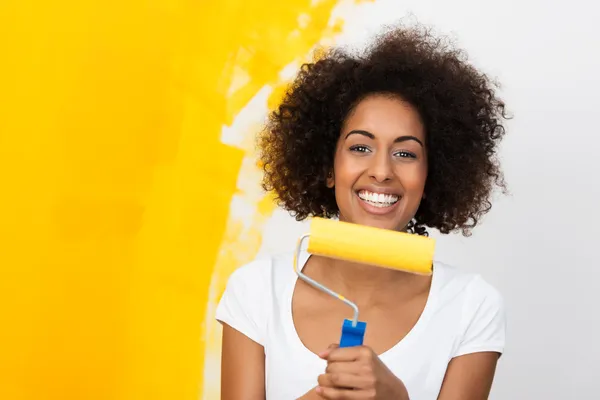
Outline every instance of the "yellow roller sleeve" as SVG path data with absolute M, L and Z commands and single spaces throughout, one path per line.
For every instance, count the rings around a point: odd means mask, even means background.
M 356 262 L 381 267 L 428 275 L 432 273 L 432 267 L 435 244 L 435 239 L 407 233 L 388 230 L 321 218 L 314 218 L 311 222 L 308 249 L 309 253 L 332 258 Z

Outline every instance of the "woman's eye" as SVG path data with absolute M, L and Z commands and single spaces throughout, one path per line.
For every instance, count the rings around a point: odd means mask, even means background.
M 351 146 L 350 149 L 352 151 L 364 153 L 364 152 L 368 152 L 371 150 L 367 147 L 362 145 L 354 145 L 356 146 Z
M 402 158 L 416 158 L 416 155 L 412 153 L 405 151 L 398 151 L 400 152 L 396 152 L 395 155 Z

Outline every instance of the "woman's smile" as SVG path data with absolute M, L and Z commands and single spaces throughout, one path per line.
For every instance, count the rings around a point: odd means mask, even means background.
M 384 215 L 395 211 L 400 203 L 401 197 L 395 194 L 391 194 L 364 190 L 360 190 L 356 192 L 359 203 L 365 211 L 371 214 Z

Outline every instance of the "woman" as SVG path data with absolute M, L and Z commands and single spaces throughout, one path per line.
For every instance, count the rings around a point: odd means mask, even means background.
M 480 217 L 490 209 L 490 195 L 495 186 L 505 186 L 495 155 L 503 133 L 504 106 L 487 77 L 470 66 L 462 52 L 419 28 L 397 28 L 379 37 L 362 55 L 352 55 L 338 49 L 328 51 L 316 62 L 304 65 L 277 110 L 272 113 L 259 141 L 264 172 L 264 188 L 275 193 L 279 203 L 299 220 L 313 216 L 338 217 L 341 221 L 424 235 L 428 226 L 444 233 L 459 230 L 467 236 Z M 222 374 L 222 398 L 228 400 L 251 399 L 338 399 L 487 400 L 505 337 L 505 316 L 501 295 L 481 278 L 435 261 L 431 278 L 304 254 L 301 264 L 304 273 L 356 302 L 368 327 L 363 347 L 338 348 L 340 321 L 351 316 L 349 307 L 297 279 L 292 267 L 292 253 L 258 260 L 233 272 L 217 311 L 217 318 L 223 325 Z

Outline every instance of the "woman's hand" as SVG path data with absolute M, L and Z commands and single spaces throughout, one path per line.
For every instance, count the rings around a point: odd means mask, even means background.
M 345 399 L 351 400 L 360 399 L 386 400 L 390 399 L 399 400 L 409 400 L 408 393 L 403 383 L 381 362 L 376 354 L 369 347 L 361 346 L 341 348 L 337 345 L 332 345 L 319 356 L 327 361 L 327 367 L 325 373 L 319 376 L 316 391 L 322 398 L 330 400 Z

